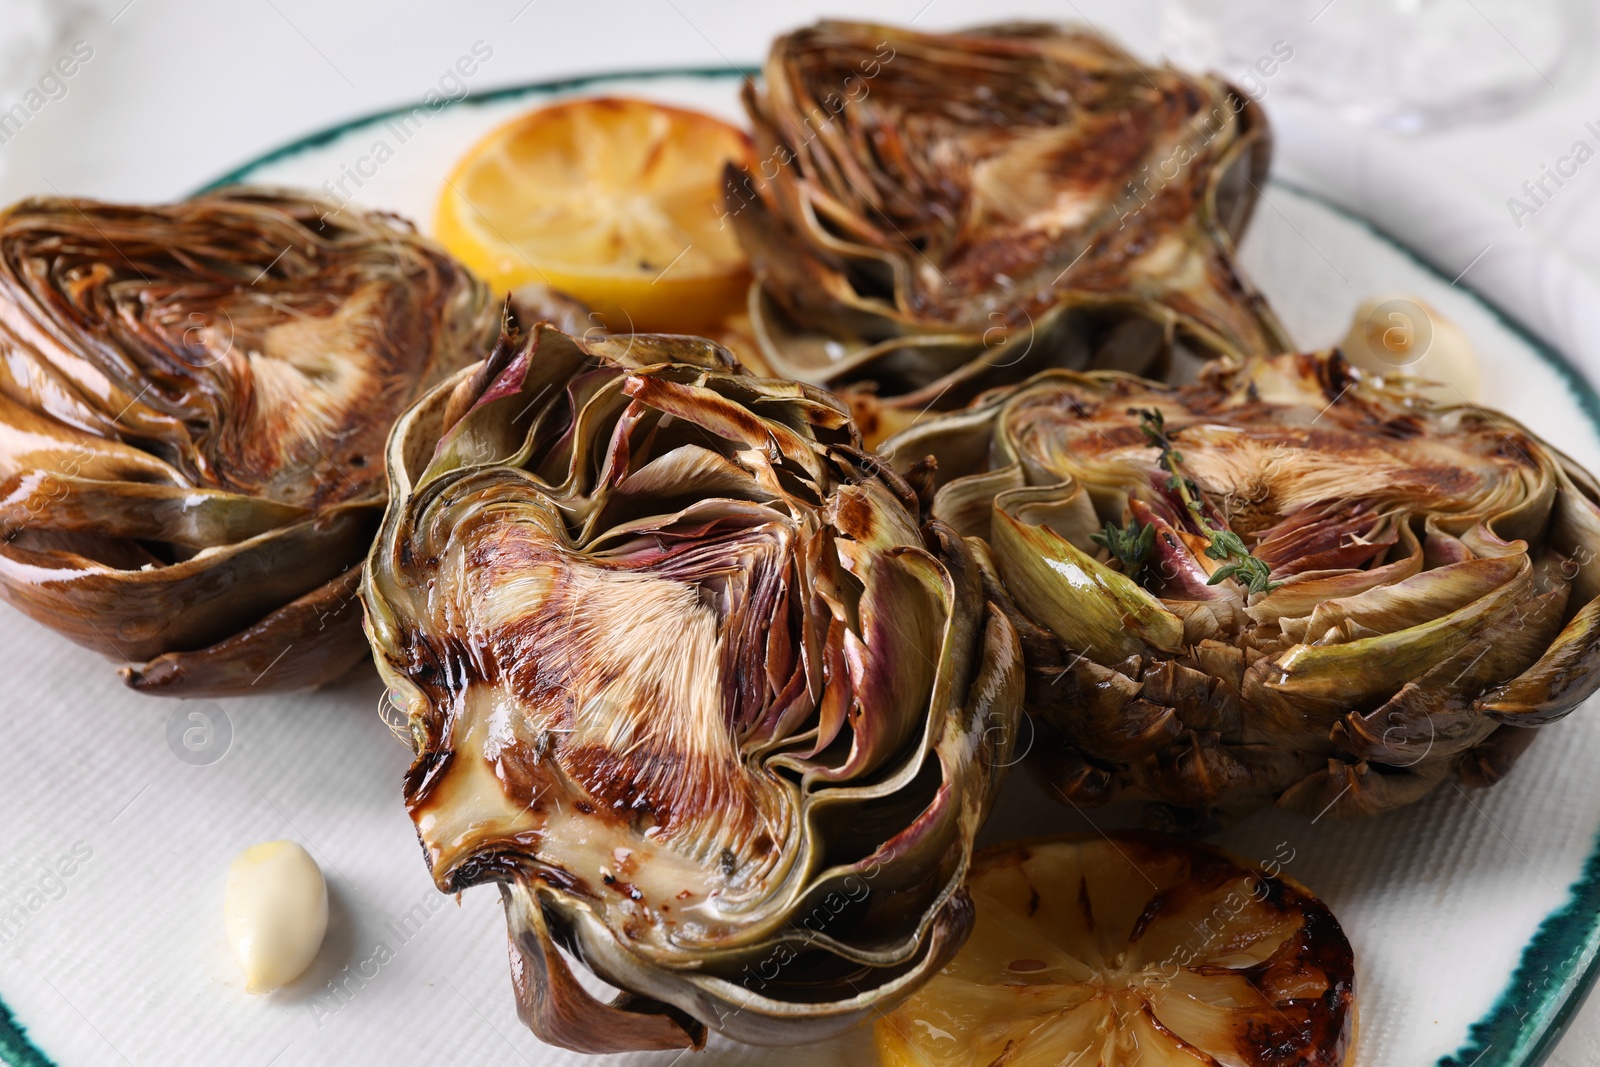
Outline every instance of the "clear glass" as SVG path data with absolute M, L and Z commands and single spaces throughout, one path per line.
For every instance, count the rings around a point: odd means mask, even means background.
M 1593 34 L 1593 0 L 1167 0 L 1160 41 L 1166 56 L 1180 65 L 1219 71 L 1255 99 L 1280 94 L 1324 103 L 1346 119 L 1408 133 L 1497 116 L 1515 110 L 1560 84 L 1561 77 L 1580 68 Z

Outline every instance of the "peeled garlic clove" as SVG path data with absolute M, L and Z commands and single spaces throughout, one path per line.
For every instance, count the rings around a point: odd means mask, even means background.
M 326 883 L 317 864 L 302 846 L 292 841 L 278 840 L 260 843 L 239 853 L 230 866 L 224 904 L 224 923 L 229 941 L 245 975 L 249 994 L 267 993 L 297 978 L 317 955 L 326 930 L 328 915 Z
M 1359 307 L 1340 348 L 1346 359 L 1363 370 L 1386 377 L 1408 376 L 1426 383 L 1423 390 L 1433 400 L 1445 404 L 1476 402 L 1480 397 L 1480 379 L 1477 356 L 1462 330 L 1430 306 L 1415 298 L 1395 295 L 1370 298 Z

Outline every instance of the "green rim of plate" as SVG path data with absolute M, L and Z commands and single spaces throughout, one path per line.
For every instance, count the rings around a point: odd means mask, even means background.
M 1454 1053 L 1441 1058 L 1435 1067 L 1541 1067 L 1558 1043 L 1600 976 L 1600 843 L 1597 839 L 1577 881 L 1570 886 L 1568 903 L 1546 916 L 1527 945 L 1506 989 L 1486 1015 L 1469 1026 L 1466 1043 Z M 1600 394 L 1572 363 L 1478 291 L 1457 281 L 1453 286 L 1463 290 L 1558 373 L 1595 428 L 1600 433 Z M 1441 281 L 1450 281 L 1438 267 L 1364 218 L 1294 183 L 1278 181 L 1278 185 L 1316 202 L 1362 228 Z
M 1527 945 L 1507 987 L 1487 1014 L 1469 1027 L 1465 1045 L 1439 1060 L 1436 1067 L 1539 1067 L 1551 1053 L 1600 975 L 1600 843 L 1597 839 L 1577 882 L 1570 887 L 1568 903 L 1548 915 Z M 438 108 L 481 105 L 525 97 L 558 95 L 616 82 L 681 78 L 731 79 L 755 77 L 760 68 L 720 66 L 623 70 L 506 87 L 445 102 Z M 1600 395 L 1569 360 L 1531 333 L 1521 322 L 1470 287 L 1457 282 L 1454 287 L 1462 289 L 1558 372 L 1600 434 Z M 374 112 L 336 124 L 256 157 L 196 190 L 196 194 L 245 181 L 260 168 L 327 144 L 349 132 L 411 112 L 415 105 Z M 0 1059 L 13 1067 L 56 1067 L 27 1037 L 25 1029 L 0 999 Z M 1370 222 L 1319 195 L 1285 182 L 1275 182 L 1359 225 L 1436 278 L 1449 281 L 1435 265 Z
M 28 1040 L 25 1030 L 2 1001 L 0 1001 L 0 1059 L 12 1067 L 55 1067 L 52 1061 L 47 1057 Z
M 630 80 L 657 80 L 673 78 L 704 78 L 708 79 L 753 78 L 761 72 L 759 67 L 716 66 L 707 67 L 656 68 L 634 71 L 614 71 L 506 87 L 442 102 L 436 111 L 458 106 L 478 106 L 535 95 L 546 96 L 579 91 L 595 85 Z M 301 138 L 252 159 L 193 192 L 192 196 L 244 181 L 250 173 L 278 161 L 327 144 L 351 131 L 383 121 L 412 114 L 417 104 L 373 112 L 345 121 Z

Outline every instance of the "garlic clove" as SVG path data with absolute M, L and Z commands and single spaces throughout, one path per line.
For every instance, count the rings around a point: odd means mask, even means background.
M 1430 306 L 1412 297 L 1389 295 L 1367 299 L 1358 309 L 1339 348 L 1346 359 L 1362 370 L 1388 378 L 1403 376 L 1419 379 L 1430 398 L 1441 404 L 1477 403 L 1481 393 L 1479 362 L 1473 347 L 1459 327 Z
M 302 846 L 292 841 L 276 840 L 255 845 L 241 852 L 230 865 L 224 902 L 224 924 L 230 945 L 245 974 L 247 993 L 265 993 L 289 983 L 305 971 L 317 954 L 326 930 L 328 914 L 327 886 L 317 864 Z

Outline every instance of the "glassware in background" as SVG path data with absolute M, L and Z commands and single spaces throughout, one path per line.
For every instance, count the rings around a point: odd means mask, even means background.
M 33 69 L 48 61 L 40 58 L 54 41 L 61 21 L 59 13 L 53 11 L 46 0 L 0 0 L 0 95 L 0 111 L 10 106 L 14 98 L 22 93 L 28 81 L 37 77 L 39 72 Z
M 1217 70 L 1256 99 L 1276 92 L 1326 104 L 1349 120 L 1410 134 L 1514 111 L 1560 84 L 1561 76 L 1579 67 L 1591 38 L 1592 0 L 1167 0 L 1159 43 L 1168 58 L 1181 65 Z
M 60 82 L 50 65 L 54 52 L 67 37 L 70 28 L 86 16 L 88 9 L 79 0 L 0 0 L 0 175 L 4 174 L 8 164 L 9 144 L 38 108 L 55 93 Z

